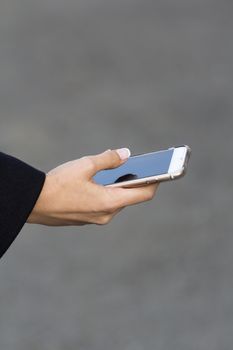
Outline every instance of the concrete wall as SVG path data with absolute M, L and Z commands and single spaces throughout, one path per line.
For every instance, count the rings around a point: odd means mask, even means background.
M 126 209 L 108 227 L 52 228 L 26 225 L 0 264 L 0 349 L 5 350 L 119 350 L 230 350 L 233 346 L 233 278 L 232 191 L 233 70 L 232 19 L 233 3 L 226 0 L 65 0 L 1 0 L 0 7 L 0 149 L 16 156 L 46 171 L 63 162 L 110 148 L 129 146 L 134 154 L 155 150 L 186 142 L 193 150 L 188 175 L 178 182 L 161 185 L 155 201 Z

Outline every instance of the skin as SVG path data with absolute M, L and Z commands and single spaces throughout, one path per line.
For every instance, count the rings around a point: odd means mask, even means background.
M 112 188 L 99 185 L 94 182 L 93 177 L 96 173 L 102 170 L 114 168 L 123 164 L 128 159 L 129 155 L 123 148 L 123 151 L 115 150 L 108 150 L 103 153 L 93 156 L 88 156 L 68 162 L 57 167 L 47 173 L 45 183 L 36 204 L 27 221 L 28 223 L 45 225 L 50 226 L 79 226 L 89 224 L 105 225 L 109 223 L 113 218 L 117 214 L 125 207 L 152 200 L 157 190 L 158 184 L 153 184 L 138 188 L 133 188 L 129 189 L 123 188 Z

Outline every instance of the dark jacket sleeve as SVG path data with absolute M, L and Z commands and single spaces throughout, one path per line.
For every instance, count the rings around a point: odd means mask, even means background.
M 46 174 L 13 157 L 0 152 L 0 258 L 4 254 L 18 234 L 27 220 L 40 194 L 43 187 Z

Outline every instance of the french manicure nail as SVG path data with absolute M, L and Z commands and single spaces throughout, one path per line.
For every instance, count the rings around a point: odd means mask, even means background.
M 130 150 L 127 148 L 121 148 L 123 149 L 118 149 L 117 152 L 121 159 L 121 160 L 125 160 L 129 158 L 131 154 Z

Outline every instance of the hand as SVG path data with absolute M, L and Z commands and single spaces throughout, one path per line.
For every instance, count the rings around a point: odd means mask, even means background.
M 99 185 L 94 182 L 93 177 L 98 171 L 117 167 L 121 165 L 127 160 L 131 152 L 127 149 L 113 151 L 109 150 L 101 154 L 94 156 L 89 156 L 66 163 L 50 171 L 46 176 L 45 184 L 34 208 L 27 221 L 28 223 L 32 223 L 53 226 L 83 225 L 88 224 L 96 224 L 101 225 L 109 223 L 113 217 L 123 209 L 128 206 L 151 200 L 154 197 L 158 184 L 148 185 L 144 187 L 127 189 L 125 188 L 112 188 Z

